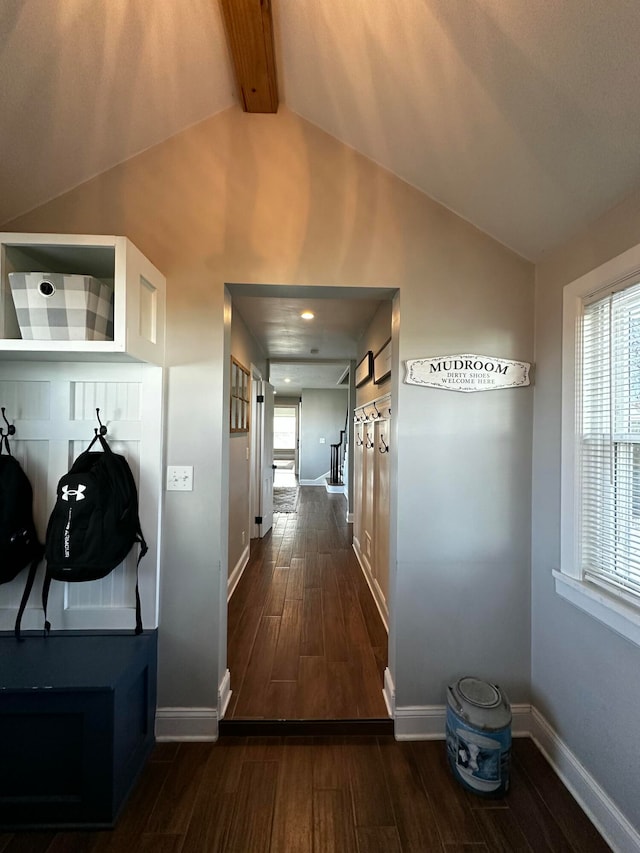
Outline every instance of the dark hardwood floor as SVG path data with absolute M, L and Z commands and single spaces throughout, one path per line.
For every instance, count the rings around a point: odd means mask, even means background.
M 447 768 L 444 741 L 398 742 L 388 736 L 327 738 L 221 738 L 215 743 L 158 744 L 114 831 L 36 832 L 0 834 L 0 853 L 432 853 L 485 853 L 523 851 L 539 853 L 601 853 L 609 849 L 531 741 L 525 738 L 514 741 L 510 792 L 501 800 L 484 800 L 462 789 Z
M 503 799 L 487 800 L 464 790 L 448 769 L 444 741 L 397 742 L 387 734 L 322 736 L 331 718 L 347 720 L 345 731 L 386 724 L 373 719 L 387 716 L 381 693 L 387 637 L 351 549 L 343 499 L 314 487 L 301 490 L 298 514 L 277 515 L 272 535 L 260 543 L 229 606 L 229 657 L 233 685 L 232 727 L 268 726 L 267 720 L 288 719 L 288 730 L 310 732 L 306 735 L 264 737 L 222 735 L 217 742 L 158 743 L 113 831 L 44 831 L 0 834 L 0 853 L 432 853 L 514 853 L 603 853 L 607 846 L 530 739 L 513 741 L 510 791 Z
M 351 526 L 346 523 L 346 503 L 343 495 L 329 494 L 322 487 L 302 486 L 296 513 L 275 513 L 272 531 L 263 540 L 253 540 L 250 560 L 228 606 L 228 663 L 231 674 L 232 697 L 225 719 L 371 719 L 388 717 L 382 693 L 383 676 L 387 661 L 388 636 L 351 546 Z

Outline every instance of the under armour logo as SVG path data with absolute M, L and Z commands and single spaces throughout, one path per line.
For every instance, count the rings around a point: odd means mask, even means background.
M 66 484 L 62 488 L 62 500 L 69 501 L 71 497 L 74 497 L 76 501 L 85 500 L 84 493 L 86 489 L 86 485 L 79 484 L 77 489 L 70 489 Z

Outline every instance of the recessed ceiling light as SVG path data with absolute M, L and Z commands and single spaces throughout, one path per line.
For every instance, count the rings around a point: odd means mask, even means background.
M 285 378 L 284 381 L 285 383 L 289 383 L 291 382 L 290 378 Z
M 305 311 L 300 314 L 301 318 L 306 320 L 310 320 L 314 318 L 314 313 L 310 311 Z

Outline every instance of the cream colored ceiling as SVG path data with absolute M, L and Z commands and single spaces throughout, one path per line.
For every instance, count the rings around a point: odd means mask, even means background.
M 640 6 L 634 0 L 273 0 L 281 100 L 287 107 L 379 163 L 527 258 L 536 259 L 640 186 Z M 190 125 L 237 102 L 216 0 L 3 0 L 0 4 L 0 223 L 8 220 Z
M 233 82 L 218 5 L 212 0 L 0 0 L 0 223 L 27 211 L 234 103 Z
M 313 287 L 280 287 L 276 286 L 231 284 L 229 288 L 232 297 L 233 311 L 238 313 L 262 349 L 269 362 L 268 379 L 279 394 L 297 396 L 305 389 L 337 388 L 351 360 L 357 360 L 360 353 L 358 343 L 371 322 L 382 301 L 391 299 L 393 291 L 389 289 Z M 309 310 L 314 316 L 309 320 L 302 319 L 301 314 Z
M 269 379 L 278 396 L 301 396 L 304 390 L 315 389 L 334 389 L 348 387 L 341 381 L 349 366 L 348 362 L 333 361 L 328 363 L 318 362 L 311 364 L 303 362 L 276 362 L 270 364 Z
M 241 296 L 233 291 L 233 308 L 238 311 L 269 358 L 273 360 L 284 360 L 299 357 L 314 359 L 340 358 L 349 360 L 358 357 L 357 342 L 369 325 L 380 302 L 373 299 L 283 297 Z M 301 319 L 301 313 L 305 311 L 315 314 L 312 320 Z

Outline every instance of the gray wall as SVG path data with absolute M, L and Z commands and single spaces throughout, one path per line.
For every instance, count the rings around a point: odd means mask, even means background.
M 9 224 L 9 230 L 126 234 L 168 278 L 168 360 L 167 463 L 194 465 L 194 493 L 170 492 L 165 499 L 159 658 L 159 705 L 167 707 L 214 708 L 226 665 L 226 599 L 229 466 L 228 391 L 231 310 L 225 299 L 225 282 L 399 288 L 394 305 L 394 440 L 389 464 L 397 487 L 392 493 L 392 510 L 398 518 L 397 550 L 392 543 L 392 612 L 390 620 L 390 667 L 399 706 L 443 704 L 448 681 L 470 670 L 499 680 L 515 703 L 529 700 L 530 527 L 532 391 L 521 388 L 466 396 L 402 384 L 404 359 L 465 351 L 532 360 L 533 267 L 432 200 L 282 107 L 276 116 L 246 115 L 236 108 L 210 118 Z
M 532 638 L 532 700 L 576 756 L 635 826 L 640 827 L 640 780 L 638 734 L 640 699 L 640 649 L 555 594 L 551 571 L 560 567 L 560 484 L 562 287 L 639 242 L 640 236 L 640 195 L 635 195 L 538 266 L 536 309 L 536 377 L 533 459 Z
M 348 407 L 348 389 L 302 389 L 302 402 L 300 408 L 300 457 L 299 480 L 314 480 L 330 471 L 330 445 L 340 440 L 340 430 L 344 430 Z M 324 443 L 319 442 L 324 437 Z
M 357 363 L 364 357 L 367 351 L 371 351 L 374 357 L 391 336 L 392 322 L 392 301 L 385 301 L 378 308 L 369 326 L 359 341 Z M 391 389 L 391 382 L 390 378 L 376 385 L 372 377 L 356 390 L 356 396 L 357 406 L 387 394 Z
M 396 702 L 402 706 L 441 704 L 446 701 L 446 684 L 468 673 L 500 683 L 513 703 L 529 700 L 530 654 L 530 519 L 532 388 L 521 388 L 466 394 L 407 385 L 396 374 L 392 382 L 394 406 L 394 442 L 397 458 L 397 562 L 391 622 L 395 637 Z M 501 265 L 498 252 L 477 247 L 479 252 L 432 254 L 422 270 L 423 290 L 401 290 L 399 300 L 399 360 L 465 352 L 532 361 L 532 327 L 533 295 L 526 278 L 515 275 L 507 282 L 495 272 Z

